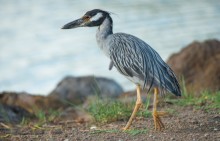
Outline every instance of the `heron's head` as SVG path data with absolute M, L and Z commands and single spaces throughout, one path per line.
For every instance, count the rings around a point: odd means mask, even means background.
M 69 23 L 68 23 L 61 28 L 63 29 L 68 29 L 80 27 L 87 27 L 100 26 L 107 16 L 108 17 L 109 17 L 109 13 L 105 11 L 99 9 L 96 9 L 86 12 L 84 16 L 83 16 L 79 19 L 73 21 Z

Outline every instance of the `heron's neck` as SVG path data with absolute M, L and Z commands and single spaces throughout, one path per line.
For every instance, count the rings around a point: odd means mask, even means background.
M 112 20 L 110 16 L 109 16 L 107 17 L 106 17 L 102 24 L 98 27 L 97 34 L 98 37 L 99 35 L 99 38 L 105 38 L 109 35 L 113 33 L 112 30 L 113 21 Z
M 107 47 L 105 43 L 107 38 L 107 37 L 112 34 L 113 34 L 112 27 L 113 29 L 113 22 L 110 16 L 109 16 L 107 17 L 106 17 L 102 24 L 99 26 L 97 31 L 96 36 L 97 42 L 99 46 L 104 52 L 107 56 L 109 56 L 108 53 L 109 55 L 109 50 L 108 45 Z

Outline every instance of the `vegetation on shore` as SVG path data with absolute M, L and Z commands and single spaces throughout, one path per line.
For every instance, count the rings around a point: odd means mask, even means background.
M 91 114 L 94 120 L 94 123 L 99 124 L 104 124 L 116 121 L 127 121 L 129 118 L 135 104 L 135 100 L 132 102 L 123 102 L 120 100 L 105 100 L 98 98 L 94 100 L 89 104 L 87 108 L 87 112 Z M 183 94 L 181 98 L 175 99 L 177 98 L 172 98 L 172 94 L 163 100 L 164 103 L 171 103 L 172 105 L 183 106 L 190 106 L 196 109 L 204 110 L 205 112 L 214 111 L 220 114 L 220 91 L 214 92 L 204 91 L 198 96 L 196 96 L 183 90 Z M 35 118 L 24 118 L 20 124 L 19 123 L 19 128 L 23 128 L 30 127 L 33 131 L 37 129 L 43 129 L 48 130 L 43 126 L 46 124 L 57 122 L 57 118 L 61 112 L 58 110 L 51 109 L 46 111 L 40 110 L 35 114 Z M 137 117 L 142 117 L 146 118 L 151 117 L 151 106 L 150 97 L 149 95 L 138 113 Z M 122 132 L 120 129 L 116 130 L 111 130 L 108 129 L 104 130 L 91 130 L 91 134 L 108 133 Z M 142 130 L 138 129 L 134 129 L 127 132 L 128 134 L 135 135 L 147 132 L 147 129 Z M 3 127 L 10 130 L 14 126 L 6 123 L 0 123 Z M 179 111 L 173 111 L 172 106 L 165 109 L 169 113 L 175 113 Z M 0 135 L 0 138 L 7 138 L 13 134 L 6 134 L 8 135 L 2 134 L 4 135 Z

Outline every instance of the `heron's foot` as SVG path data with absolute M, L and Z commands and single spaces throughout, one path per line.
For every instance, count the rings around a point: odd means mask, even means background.
M 136 104 L 132 114 L 129 120 L 124 128 L 121 129 L 124 131 L 125 131 L 129 129 L 132 123 L 133 119 L 134 119 L 137 112 L 139 108 L 140 108 L 144 105 L 143 104 L 142 102 L 136 102 Z
M 163 116 L 167 115 L 169 113 L 161 111 L 159 112 L 160 111 L 155 111 L 152 113 L 154 121 L 155 129 L 156 130 L 160 131 L 165 128 L 164 124 L 162 122 L 160 117 Z
M 122 131 L 126 131 L 129 130 L 129 127 L 125 127 L 121 128 Z

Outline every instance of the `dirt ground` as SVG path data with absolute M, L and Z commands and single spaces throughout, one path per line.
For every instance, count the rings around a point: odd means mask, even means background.
M 171 115 L 161 118 L 166 127 L 163 131 L 154 131 L 154 126 L 152 117 L 146 118 L 141 117 L 137 117 L 134 121 L 129 131 L 125 132 L 119 130 L 125 125 L 127 121 L 117 121 L 110 123 L 106 124 L 90 123 L 81 123 L 74 121 L 69 120 L 63 121 L 59 121 L 52 123 L 47 123 L 40 127 L 34 126 L 17 126 L 11 129 L 7 129 L 0 126 L 0 130 L 1 140 L 38 140 L 61 141 L 85 141 L 89 140 L 94 141 L 102 141 L 106 140 L 115 141 L 155 141 L 220 141 L 220 116 L 218 111 L 214 110 L 208 112 L 204 110 L 189 106 L 185 107 L 175 106 L 169 108 L 174 110 Z

